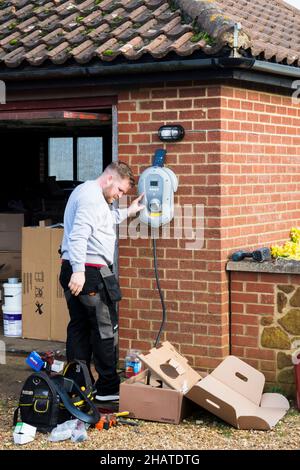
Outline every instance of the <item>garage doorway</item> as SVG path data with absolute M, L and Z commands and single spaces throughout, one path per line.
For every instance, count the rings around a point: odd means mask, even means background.
M 25 217 L 25 225 L 38 225 L 40 220 L 49 219 L 54 223 L 62 222 L 64 209 L 69 196 L 73 189 L 79 184 L 89 179 L 95 179 L 113 159 L 112 108 L 107 109 L 74 111 L 70 110 L 52 110 L 5 112 L 0 113 L 0 136 L 3 148 L 8 149 L 1 159 L 1 172 L 5 177 L 7 182 L 6 189 L 1 191 L 0 204 L 0 212 L 23 212 Z

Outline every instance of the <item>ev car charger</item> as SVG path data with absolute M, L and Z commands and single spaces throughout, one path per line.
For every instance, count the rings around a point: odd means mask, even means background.
M 157 228 L 171 221 L 174 215 L 174 192 L 176 192 L 178 187 L 178 179 L 172 170 L 164 167 L 166 152 L 164 149 L 157 149 L 154 154 L 152 166 L 146 169 L 139 178 L 138 189 L 139 194 L 145 193 L 141 202 L 145 207 L 140 213 L 139 217 L 141 222 L 149 225 L 153 228 Z M 156 243 L 156 239 L 153 233 L 152 239 L 153 249 L 154 267 L 156 283 L 160 298 L 162 307 L 162 322 L 157 336 L 153 347 L 157 347 L 166 321 L 166 308 L 162 291 L 160 285 L 157 262 Z M 150 371 L 148 371 L 147 378 L 147 384 L 150 384 Z
M 139 194 L 145 193 L 143 199 L 141 202 L 145 207 L 140 214 L 140 222 L 147 224 L 154 228 L 157 228 L 162 225 L 166 224 L 172 220 L 174 215 L 174 194 L 177 190 L 178 186 L 178 181 L 176 176 L 172 170 L 163 166 L 165 158 L 166 152 L 164 149 L 157 149 L 153 159 L 153 165 L 145 170 L 139 178 L 138 189 Z

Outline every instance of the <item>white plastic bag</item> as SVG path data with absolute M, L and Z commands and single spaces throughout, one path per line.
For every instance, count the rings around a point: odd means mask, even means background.
M 81 442 L 85 440 L 87 440 L 88 437 L 85 424 L 83 421 L 76 419 L 76 427 L 72 430 L 71 439 L 72 442 Z
M 69 420 L 65 422 L 56 426 L 51 432 L 49 437 L 48 438 L 49 441 L 53 442 L 64 441 L 62 440 L 70 439 L 72 435 L 72 431 L 76 428 L 76 422 L 79 420 Z

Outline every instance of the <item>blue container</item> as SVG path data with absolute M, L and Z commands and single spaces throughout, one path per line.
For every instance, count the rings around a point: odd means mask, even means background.
M 44 366 L 45 364 L 41 357 L 40 356 L 36 351 L 32 351 L 26 359 L 25 361 L 32 369 L 36 371 L 40 371 Z
M 125 360 L 125 377 L 128 378 L 138 374 L 141 370 L 141 364 L 142 366 L 140 359 L 138 358 L 138 354 L 140 354 L 140 351 L 132 349 L 131 349 L 127 351 L 127 354 Z

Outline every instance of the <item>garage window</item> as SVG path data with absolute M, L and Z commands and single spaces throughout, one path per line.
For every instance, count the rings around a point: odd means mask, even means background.
M 84 181 L 97 178 L 103 170 L 103 141 L 102 137 L 50 137 L 48 140 L 48 176 L 55 176 L 57 181 L 64 180 L 75 180 Z

